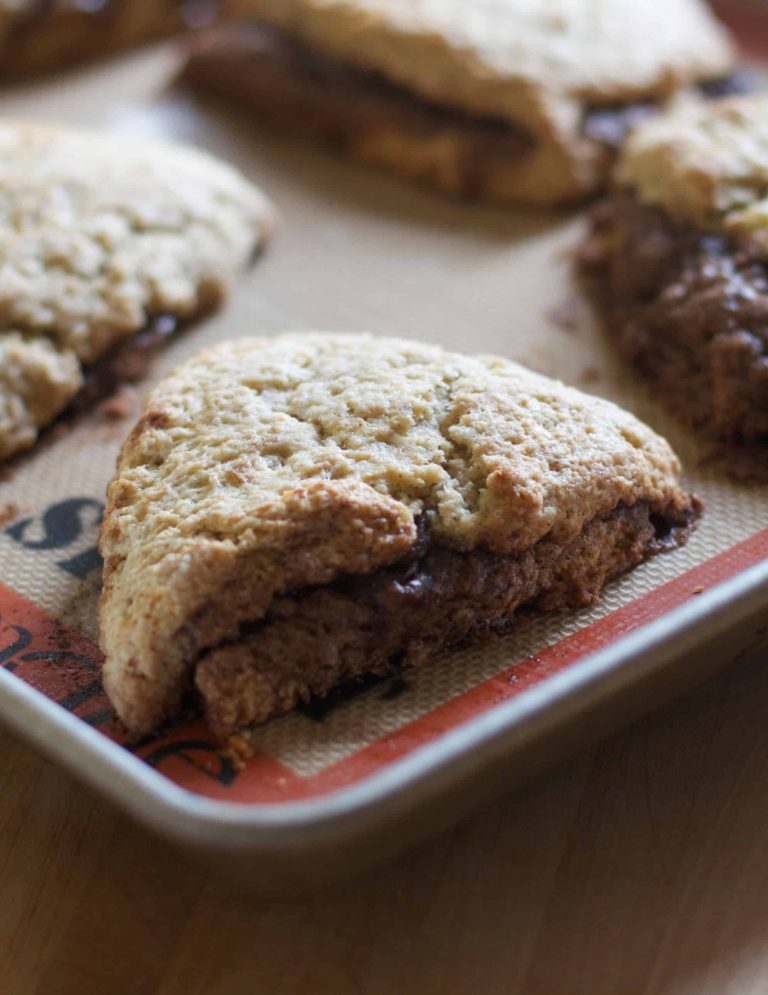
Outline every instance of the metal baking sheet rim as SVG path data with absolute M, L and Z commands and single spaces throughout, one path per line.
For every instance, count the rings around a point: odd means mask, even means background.
M 406 819 L 434 799 L 515 754 L 533 741 L 554 735 L 588 712 L 693 654 L 715 639 L 734 633 L 733 656 L 720 662 L 727 664 L 744 649 L 748 623 L 758 621 L 751 634 L 768 638 L 768 560 L 764 560 L 602 649 L 592 653 L 508 701 L 498 704 L 359 782 L 319 798 L 271 804 L 229 802 L 201 797 L 180 787 L 22 681 L 0 668 L 0 717 L 45 754 L 58 761 L 146 825 L 165 836 L 196 847 L 266 856 L 316 849 L 360 839 L 396 819 Z M 698 668 L 687 684 L 716 667 Z

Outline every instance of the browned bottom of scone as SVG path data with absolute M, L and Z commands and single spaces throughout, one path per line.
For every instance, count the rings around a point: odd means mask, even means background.
M 243 628 L 238 639 L 206 652 L 196 664 L 195 680 L 207 721 L 216 734 L 225 737 L 243 727 L 286 712 L 315 696 L 323 696 L 340 684 L 369 674 L 386 675 L 419 663 L 446 648 L 508 630 L 522 605 L 544 610 L 590 604 L 609 580 L 653 555 L 684 543 L 700 513 L 700 504 L 694 498 L 684 513 L 658 514 L 647 505 L 623 506 L 588 523 L 577 537 L 564 544 L 544 539 L 519 555 L 497 555 L 481 548 L 465 554 L 438 545 L 422 519 L 418 544 L 410 558 L 368 576 L 345 576 L 331 585 L 302 590 L 277 599 L 265 619 Z
M 663 401 L 683 422 L 728 446 L 732 459 L 728 462 L 735 475 L 768 479 L 768 257 L 763 249 L 747 242 L 739 242 L 675 222 L 664 210 L 640 204 L 629 191 L 618 192 L 592 211 L 592 233 L 580 252 L 579 263 L 586 287 L 608 331 L 627 360 L 652 384 Z
M 17 14 L 2 46 L 0 77 L 4 79 L 17 79 L 71 66 L 79 62 L 101 57 L 124 48 L 181 31 L 186 28 L 209 24 L 215 17 L 219 0 L 97 0 L 82 2 L 75 0 L 38 0 Z

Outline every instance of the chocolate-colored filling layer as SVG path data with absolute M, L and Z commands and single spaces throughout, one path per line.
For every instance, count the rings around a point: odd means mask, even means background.
M 323 696 L 341 683 L 369 674 L 390 674 L 404 666 L 417 664 L 448 647 L 508 631 L 522 606 L 543 610 L 588 604 L 598 596 L 606 581 L 653 555 L 683 544 L 701 510 L 694 498 L 686 509 L 656 511 L 647 505 L 623 506 L 588 523 L 579 535 L 564 544 L 545 538 L 523 552 L 503 556 L 481 548 L 465 553 L 444 547 L 430 532 L 425 518 L 420 523 L 419 540 L 409 558 L 365 576 L 343 576 L 330 585 L 302 590 L 276 599 L 265 619 L 243 627 L 237 640 L 206 652 L 198 662 L 195 677 L 209 724 L 220 736 L 288 710 L 315 695 Z
M 629 103 L 587 108 L 582 125 L 582 134 L 612 149 L 618 149 L 623 143 L 629 131 L 659 111 L 659 104 L 653 101 L 638 101 Z M 753 92 L 757 87 L 757 81 L 750 71 L 740 71 L 728 76 L 699 82 L 696 89 L 707 99 L 717 99 L 728 96 Z
M 592 211 L 592 234 L 580 253 L 580 266 L 592 298 L 625 357 L 659 389 L 666 403 L 688 424 L 723 440 L 768 446 L 768 254 L 753 243 L 728 238 L 676 222 L 662 209 L 641 205 L 630 192 L 619 192 Z M 765 469 L 768 449 L 762 448 L 762 464 Z
M 522 156 L 536 146 L 536 136 L 502 118 L 478 116 L 426 99 L 376 73 L 359 69 L 313 50 L 277 29 L 259 22 L 211 31 L 195 48 L 185 69 L 184 79 L 219 94 L 240 99 L 277 126 L 346 147 L 359 138 L 361 129 L 390 125 L 419 137 L 457 132 L 465 145 L 466 192 L 472 193 L 473 180 L 483 171 L 488 155 Z M 610 150 L 618 148 L 630 128 L 658 110 L 655 102 L 639 102 L 587 108 L 582 125 L 582 134 Z M 751 86 L 746 75 L 700 84 L 707 96 L 719 96 L 729 92 L 742 92 Z
M 111 395 L 120 385 L 138 383 L 147 376 L 159 351 L 167 339 L 177 332 L 178 326 L 176 318 L 170 315 L 160 315 L 150 318 L 142 330 L 118 342 L 95 362 L 83 368 L 84 384 L 64 414 L 71 414 L 89 410 L 101 400 Z

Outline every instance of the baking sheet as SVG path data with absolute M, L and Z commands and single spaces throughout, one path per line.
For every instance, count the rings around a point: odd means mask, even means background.
M 224 338 L 312 327 L 411 336 L 461 350 L 498 352 L 625 405 L 671 439 L 684 461 L 692 485 L 705 501 L 707 516 L 687 547 L 648 563 L 610 586 L 598 606 L 527 622 L 506 639 L 447 655 L 402 678 L 380 683 L 331 707 L 301 712 L 268 724 L 253 734 L 253 757 L 246 762 L 221 752 L 200 723 L 185 724 L 139 746 L 138 755 L 162 777 L 200 796 L 247 805 L 286 805 L 299 799 L 320 798 L 353 786 L 500 704 L 544 683 L 558 672 L 768 557 L 768 489 L 731 482 L 714 467 L 701 463 L 702 451 L 622 370 L 569 283 L 569 258 L 584 223 L 580 218 L 497 211 L 447 203 L 317 151 L 260 133 L 244 116 L 225 112 L 220 104 L 201 104 L 167 87 L 178 66 L 177 50 L 171 44 L 83 72 L 7 93 L 0 98 L 0 114 L 87 123 L 141 136 L 178 138 L 201 145 L 235 162 L 273 197 L 284 219 L 272 247 L 238 288 L 228 309 L 176 338 L 156 366 L 154 379 L 202 346 Z M 0 559 L 4 589 L 0 591 L 0 664 L 109 738 L 121 739 L 98 683 L 96 611 L 100 573 L 95 543 L 105 489 L 120 445 L 140 407 L 141 391 L 124 399 L 129 417 L 116 421 L 97 411 L 64 435 L 55 433 L 0 484 Z

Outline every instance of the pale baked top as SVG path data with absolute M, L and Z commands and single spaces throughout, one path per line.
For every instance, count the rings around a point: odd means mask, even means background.
M 631 187 L 642 202 L 662 207 L 673 216 L 705 227 L 741 231 L 768 240 L 768 94 L 757 94 L 712 102 L 686 101 L 667 114 L 649 121 L 638 128 L 628 141 L 617 168 L 616 178 L 619 183 Z
M 376 70 L 428 98 L 517 122 L 542 135 L 576 131 L 586 104 L 606 104 L 651 96 L 666 97 L 679 85 L 729 72 L 733 58 L 729 39 L 701 0 L 234 0 L 241 13 L 265 19 L 315 47 L 355 65 Z
M 101 632 L 111 690 L 118 683 L 112 675 L 152 676 L 158 700 L 179 683 L 179 673 L 201 648 L 235 636 L 241 623 L 262 618 L 275 594 L 332 581 L 339 573 L 369 573 L 406 555 L 417 539 L 416 519 L 425 513 L 435 541 L 464 551 L 482 545 L 502 554 L 524 550 L 545 536 L 564 542 L 578 533 L 588 519 L 640 501 L 668 511 L 686 508 L 689 499 L 679 485 L 679 463 L 666 442 L 625 411 L 498 357 L 461 355 L 401 339 L 298 333 L 229 343 L 201 353 L 162 382 L 150 396 L 144 414 L 124 446 L 109 493 L 100 546 L 106 563 Z
M 142 328 L 150 316 L 161 314 L 189 317 L 217 303 L 268 231 L 271 215 L 264 197 L 233 168 L 200 151 L 152 142 L 133 136 L 117 136 L 55 125 L 23 123 L 0 121 L 0 332 L 23 332 L 27 337 L 44 334 L 88 364 L 117 340 Z

